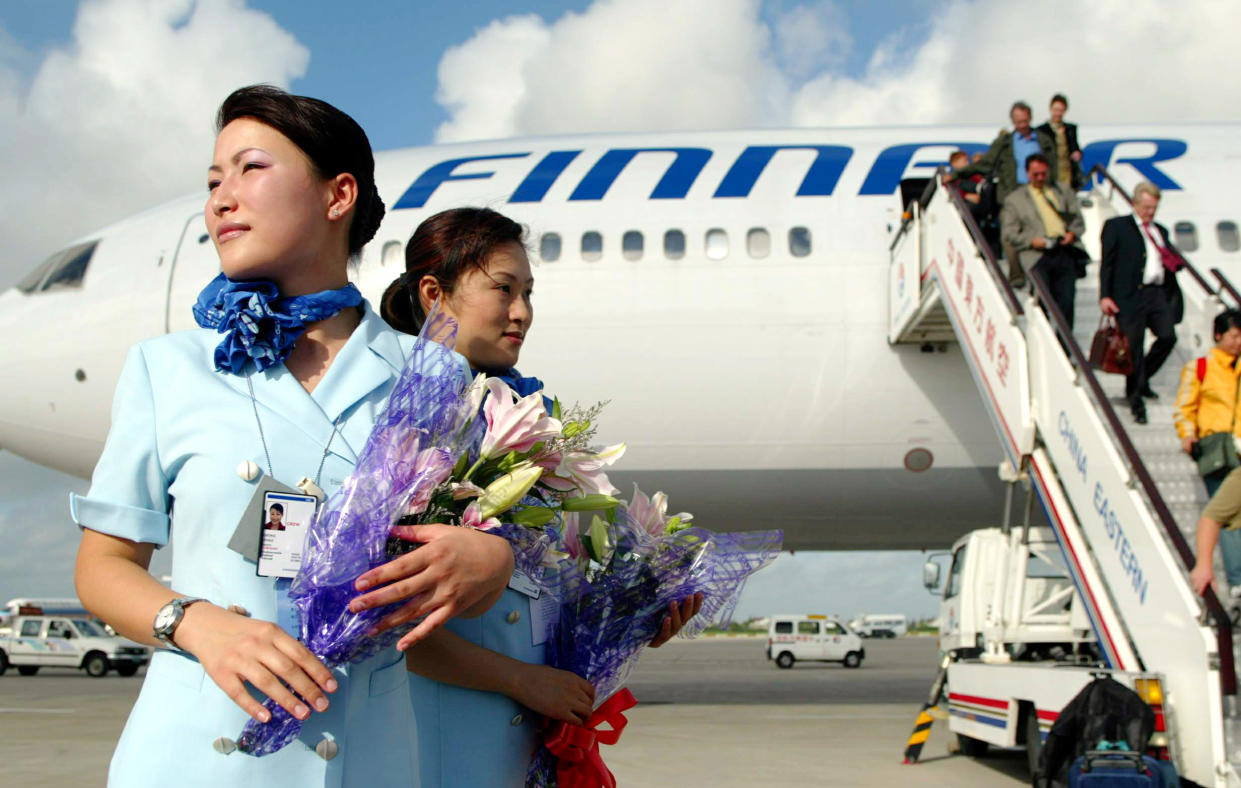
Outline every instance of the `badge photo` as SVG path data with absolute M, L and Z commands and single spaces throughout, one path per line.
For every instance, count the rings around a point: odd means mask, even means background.
M 259 555 L 256 574 L 266 577 L 294 577 L 300 569 L 304 544 L 309 527 L 313 519 L 318 501 L 314 496 L 270 491 L 263 494 L 262 520 L 259 536 Z

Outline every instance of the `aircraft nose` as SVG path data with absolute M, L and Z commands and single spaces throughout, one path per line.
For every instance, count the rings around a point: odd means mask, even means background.
M 93 414 L 80 408 L 82 396 L 87 395 L 85 373 L 77 380 L 69 357 L 83 352 L 84 337 L 74 330 L 72 317 L 61 312 L 68 305 L 53 297 L 47 298 L 26 293 L 15 287 L 0 293 L 0 333 L 5 347 L 0 356 L 0 447 L 40 464 L 83 477 L 88 476 L 94 462 L 91 452 L 97 453 L 101 446 L 98 440 L 92 441 L 88 427 L 94 421 Z M 107 399 L 105 394 L 103 422 L 106 426 Z

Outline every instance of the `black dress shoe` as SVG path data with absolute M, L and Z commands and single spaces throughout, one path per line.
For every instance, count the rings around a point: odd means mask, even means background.
M 1139 403 L 1138 406 L 1133 407 L 1132 412 L 1134 420 L 1137 424 L 1145 425 L 1148 421 L 1145 407 Z
M 1141 392 L 1141 397 L 1145 399 L 1154 400 L 1159 400 L 1159 395 L 1155 392 L 1148 386 L 1143 388 Z

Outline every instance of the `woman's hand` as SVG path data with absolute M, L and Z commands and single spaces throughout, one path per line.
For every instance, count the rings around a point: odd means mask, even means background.
M 470 528 L 441 525 L 421 525 L 394 527 L 391 535 L 422 544 L 420 548 L 361 575 L 355 583 L 356 590 L 368 592 L 350 602 L 350 611 L 355 612 L 409 599 L 407 604 L 382 619 L 374 631 L 380 632 L 424 616 L 424 620 L 398 641 L 397 648 L 402 651 L 454 616 L 464 614 L 479 615 L 492 605 L 503 592 L 512 574 L 514 561 L 511 547 L 505 539 Z
M 269 722 L 270 714 L 245 688 L 246 681 L 274 700 L 297 719 L 306 720 L 312 710 L 323 711 L 329 707 L 324 692 L 336 692 L 337 684 L 331 672 L 299 642 L 274 623 L 254 620 L 206 602 L 200 602 L 186 608 L 175 635 L 176 644 L 194 655 L 214 682 L 239 706 L 259 722 Z
M 665 617 L 660 629 L 649 644 L 649 648 L 657 648 L 661 646 L 678 633 L 688 621 L 700 611 L 703 603 L 703 596 L 700 592 L 679 602 L 669 602 L 669 615 Z
M 592 684 L 574 673 L 542 665 L 522 663 L 522 668 L 514 678 L 510 697 L 531 710 L 550 718 L 573 724 L 585 724 L 593 709 L 595 691 Z

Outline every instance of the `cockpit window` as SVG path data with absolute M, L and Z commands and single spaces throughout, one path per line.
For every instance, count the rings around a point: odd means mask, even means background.
M 33 271 L 17 283 L 17 288 L 26 293 L 33 293 L 80 286 L 95 250 L 99 242 L 96 240 L 60 251 L 52 255 Z

